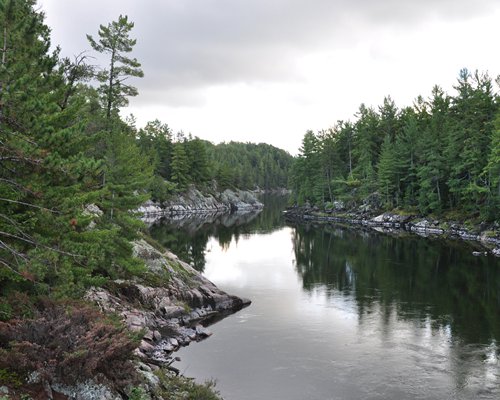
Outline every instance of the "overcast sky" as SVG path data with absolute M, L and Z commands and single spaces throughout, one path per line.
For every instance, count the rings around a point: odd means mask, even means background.
M 142 64 L 145 77 L 134 81 L 140 95 L 132 99 L 124 114 L 134 113 L 140 126 L 156 117 L 176 131 L 183 131 L 214 142 L 233 140 L 270 143 L 296 154 L 306 130 L 326 129 L 340 119 L 352 119 L 361 103 L 377 107 L 389 94 L 400 107 L 410 105 L 418 95 L 428 96 L 434 83 L 451 93 L 459 71 L 463 67 L 489 72 L 495 78 L 500 72 L 500 0 L 164 0 L 38 0 L 53 34 L 53 43 L 61 46 L 63 55 L 71 56 L 90 49 L 85 34 L 96 36 L 100 24 L 106 24 L 123 14 L 136 24 L 131 36 L 138 39 L 133 54 Z

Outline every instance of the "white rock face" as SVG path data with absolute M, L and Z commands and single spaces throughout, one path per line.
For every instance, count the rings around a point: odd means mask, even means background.
M 239 210 L 245 210 L 262 209 L 263 205 L 256 197 L 254 193 L 247 191 L 235 191 L 228 189 L 221 193 L 211 194 L 203 194 L 192 185 L 184 192 L 161 204 L 148 201 L 141 206 L 137 211 L 143 214 L 143 219 L 147 222 L 151 222 L 156 218 L 167 215 L 171 217 L 179 214 L 217 212 L 229 212 Z
M 149 200 L 141 206 L 137 211 L 144 214 L 154 214 L 161 213 L 162 211 L 161 207 L 153 202 Z
M 90 204 L 86 206 L 83 212 L 84 215 L 89 215 L 95 217 L 100 217 L 103 215 L 103 211 L 96 205 L 94 204 Z

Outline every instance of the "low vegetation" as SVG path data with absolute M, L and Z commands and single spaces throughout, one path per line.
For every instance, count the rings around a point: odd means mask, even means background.
M 54 383 L 73 384 L 90 379 L 107 385 L 121 392 L 127 387 L 140 381 L 132 360 L 132 353 L 139 343 L 140 337 L 128 331 L 117 317 L 105 316 L 94 307 L 80 302 L 72 301 L 57 301 L 47 298 L 34 299 L 19 294 L 9 297 L 12 311 L 11 318 L 5 322 L 0 322 L 0 382 L 18 391 L 31 384 L 50 385 Z

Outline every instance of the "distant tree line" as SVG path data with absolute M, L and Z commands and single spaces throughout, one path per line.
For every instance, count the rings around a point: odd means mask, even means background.
M 430 98 L 418 97 L 413 106 L 399 109 L 390 97 L 385 98 L 383 104 L 376 109 L 361 105 L 354 121 L 339 121 L 333 128 L 316 132 L 308 131 L 304 136 L 300 153 L 292 169 L 291 176 L 295 203 L 302 204 L 308 201 L 314 204 L 322 204 L 339 200 L 353 205 L 358 204 L 371 194 L 377 193 L 386 209 L 398 208 L 412 209 L 427 214 L 449 212 L 453 210 L 491 220 L 500 218 L 500 97 L 495 93 L 492 79 L 486 74 L 462 69 L 459 75 L 453 96 L 447 94 L 439 86 L 434 86 Z
M 145 127 L 139 130 L 137 134 L 137 142 L 144 154 L 148 156 L 154 168 L 155 175 L 151 188 L 153 199 L 158 200 L 165 200 L 172 192 L 184 190 L 190 184 L 201 186 L 211 183 L 215 180 L 219 189 L 234 188 L 245 189 L 254 189 L 259 188 L 266 189 L 285 188 L 288 184 L 288 174 L 294 158 L 288 153 L 271 145 L 262 143 L 258 144 L 233 142 L 216 144 L 178 132 L 175 136 L 168 125 L 156 120 L 147 123 Z

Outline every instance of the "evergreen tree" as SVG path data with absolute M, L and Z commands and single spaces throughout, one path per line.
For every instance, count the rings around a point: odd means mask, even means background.
M 205 144 L 203 141 L 198 138 L 194 138 L 194 139 L 186 142 L 186 152 L 187 160 L 189 164 L 189 170 L 188 174 L 194 183 L 204 183 L 210 179 L 209 164 Z
M 186 187 L 189 182 L 189 164 L 185 149 L 185 142 L 178 142 L 174 144 L 171 169 L 172 167 L 172 173 L 171 177 L 173 182 L 177 183 L 178 187 L 182 189 Z
M 488 199 L 484 213 L 489 218 L 494 219 L 498 222 L 500 222 L 500 113 L 497 112 L 495 120 L 493 134 L 491 144 L 491 150 L 488 159 L 488 163 L 485 168 L 483 174 L 489 183 L 489 188 Z
M 20 281 L 22 286 L 29 282 L 33 290 L 48 291 L 56 285 L 70 287 L 78 282 L 83 286 L 93 279 L 92 268 L 81 268 L 89 261 L 80 247 L 79 230 L 85 226 L 83 215 L 84 205 L 92 201 L 99 190 L 94 179 L 99 175 L 101 163 L 84 153 L 89 144 L 84 133 L 85 125 L 84 106 L 87 102 L 73 90 L 78 78 L 69 80 L 63 69 L 57 67 L 57 53 L 50 54 L 49 29 L 43 24 L 43 15 L 34 10 L 35 1 L 12 1 L 2 4 L 1 15 L 4 48 L 3 67 L 0 73 L 2 85 L 10 90 L 1 92 L 2 117 L 0 122 L 2 135 L 1 145 L 2 161 L 0 169 L 1 214 L 2 226 L 0 253 L 0 263 L 3 267 L 0 282 L 5 289 L 11 282 Z
M 354 170 L 355 177 L 360 180 L 362 184 L 361 189 L 363 195 L 367 195 L 373 191 L 376 182 L 375 167 L 377 161 L 380 145 L 379 146 L 380 139 L 378 136 L 378 125 L 379 121 L 378 116 L 371 108 L 368 108 L 361 104 L 358 114 L 358 119 L 354 125 L 355 131 L 355 143 L 354 152 L 356 163 Z
M 399 206 L 403 200 L 406 206 L 411 206 L 416 205 L 418 188 L 417 183 L 418 157 L 418 145 L 420 128 L 418 122 L 417 117 L 412 109 L 408 109 L 405 115 L 406 122 L 397 137 L 394 145 L 397 161 L 396 183 L 397 187 L 396 196 L 396 202 Z
M 295 174 L 297 174 L 295 183 L 298 183 L 299 190 L 297 200 L 299 204 L 303 204 L 304 202 L 308 201 L 314 204 L 323 200 L 323 176 L 321 166 L 320 151 L 318 139 L 312 131 L 308 131 L 304 136 L 300 150 L 300 153 L 294 167 Z
M 109 119 L 113 113 L 117 113 L 119 108 L 128 104 L 128 97 L 138 95 L 137 88 L 125 83 L 131 77 L 143 77 L 143 71 L 140 69 L 141 65 L 136 59 L 127 57 L 126 54 L 131 52 L 136 43 L 136 39 L 130 39 L 129 34 L 135 24 L 128 21 L 128 17 L 120 15 L 117 21 L 114 21 L 105 26 L 101 24 L 98 32 L 99 38 L 97 42 L 91 35 L 87 35 L 87 38 L 94 50 L 100 53 L 104 53 L 109 54 L 109 69 L 103 70 L 97 74 L 97 79 L 102 83 L 99 88 L 99 92 L 106 117 Z
M 378 167 L 378 188 L 385 200 L 386 206 L 393 207 L 397 192 L 398 180 L 398 175 L 397 156 L 395 152 L 395 148 L 391 142 L 390 136 L 388 135 L 383 142 Z
M 453 125 L 449 135 L 446 153 L 449 160 L 453 160 L 448 185 L 452 194 L 452 206 L 463 206 L 470 209 L 476 209 L 482 202 L 487 191 L 487 184 L 483 179 L 481 174 L 487 162 L 485 155 L 489 153 L 492 129 L 492 123 L 496 107 L 493 96 L 491 79 L 486 75 L 482 75 L 477 72 L 473 75 L 467 70 L 463 69 L 460 74 L 456 88 L 458 96 L 454 98 L 451 110 Z
M 148 153 L 155 167 L 155 174 L 160 176 L 166 179 L 170 179 L 171 173 L 171 167 L 173 146 L 172 141 L 172 133 L 167 124 L 163 124 L 160 120 L 156 119 L 156 120 L 148 122 L 144 128 L 139 130 L 138 137 L 138 143 L 143 152 Z
M 450 128 L 450 98 L 444 94 L 443 90 L 439 87 L 435 86 L 432 91 L 432 96 L 428 104 L 430 115 L 426 116 L 427 122 L 419 142 L 419 153 L 421 160 L 421 164 L 417 172 L 419 188 L 418 203 L 420 210 L 425 213 L 430 212 L 441 211 L 447 201 L 447 188 L 446 184 L 449 167 L 444 153 Z
M 379 117 L 378 128 L 379 132 L 377 140 L 384 140 L 388 135 L 392 143 L 394 143 L 396 138 L 397 133 L 400 131 L 400 125 L 398 117 L 398 110 L 394 101 L 389 96 L 384 98 L 383 104 L 379 109 Z

